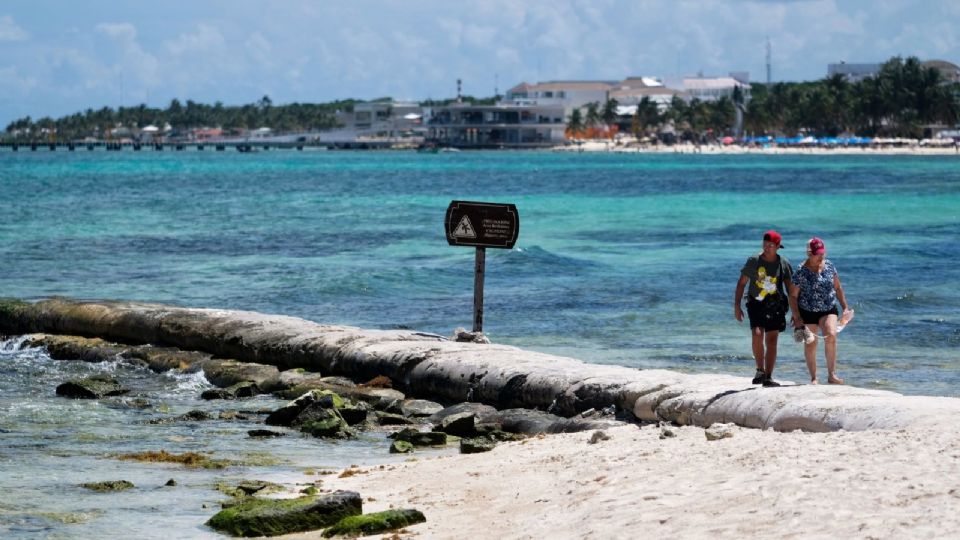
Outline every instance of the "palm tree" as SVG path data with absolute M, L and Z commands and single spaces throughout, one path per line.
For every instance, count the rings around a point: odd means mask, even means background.
M 583 131 L 585 127 L 582 115 L 580 109 L 576 108 L 572 112 L 568 119 L 566 127 L 566 133 L 569 138 L 576 138 Z
M 601 121 L 601 116 L 599 112 L 599 103 L 597 102 L 587 103 L 587 109 L 586 116 L 584 121 L 587 128 L 593 128 L 597 126 Z
M 607 126 L 611 126 L 615 124 L 618 117 L 618 111 L 617 113 L 618 103 L 616 99 L 611 98 L 606 100 L 603 106 L 602 111 L 600 114 L 602 120 Z

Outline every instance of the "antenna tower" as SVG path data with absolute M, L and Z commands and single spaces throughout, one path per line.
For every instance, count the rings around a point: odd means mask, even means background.
M 772 81 L 772 74 L 771 45 L 769 37 L 767 37 L 766 48 L 766 84 L 770 85 Z
M 462 97 L 461 88 L 462 80 L 458 78 L 456 82 L 457 82 L 457 89 L 456 102 L 458 103 L 462 103 Z

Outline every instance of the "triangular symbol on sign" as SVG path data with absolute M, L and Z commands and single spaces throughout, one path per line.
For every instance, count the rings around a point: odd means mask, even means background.
M 453 232 L 453 236 L 457 238 L 464 238 L 475 239 L 477 235 L 473 226 L 467 215 L 464 215 Z

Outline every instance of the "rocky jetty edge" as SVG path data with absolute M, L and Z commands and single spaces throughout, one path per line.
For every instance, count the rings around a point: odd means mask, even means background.
M 437 335 L 407 330 L 372 330 L 346 326 L 321 324 L 294 317 L 233 310 L 186 308 L 146 303 L 115 301 L 80 301 L 58 298 L 31 303 L 17 300 L 0 300 L 0 334 L 15 335 L 42 333 L 100 338 L 132 345 L 145 344 L 205 352 L 221 362 L 233 361 L 277 367 L 278 377 L 289 370 L 361 380 L 388 377 L 395 387 L 412 396 L 448 403 L 479 402 L 500 409 L 535 409 L 566 417 L 583 417 L 594 411 L 616 411 L 621 419 L 664 422 L 705 427 L 718 423 L 731 423 L 750 428 L 820 432 L 843 430 L 894 429 L 941 425 L 960 414 L 960 398 L 907 396 L 892 392 L 844 386 L 787 385 L 777 388 L 754 387 L 747 377 L 707 374 L 687 374 L 657 369 L 648 370 L 585 363 L 575 359 L 528 351 L 511 346 L 458 341 Z M 561 423 L 551 430 L 592 429 L 591 425 L 570 426 Z M 264 390 L 269 392 L 269 381 L 261 381 Z

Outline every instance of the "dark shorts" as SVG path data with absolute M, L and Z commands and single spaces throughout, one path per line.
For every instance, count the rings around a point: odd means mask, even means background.
M 751 330 L 758 327 L 764 329 L 764 331 L 776 331 L 781 332 L 786 329 L 786 309 L 780 302 L 761 302 L 749 299 L 747 301 L 747 311 L 750 322 Z
M 832 314 L 837 315 L 837 310 L 819 311 L 809 311 L 802 308 L 799 309 L 801 318 L 804 324 L 810 324 L 819 325 L 820 320 L 825 316 Z

